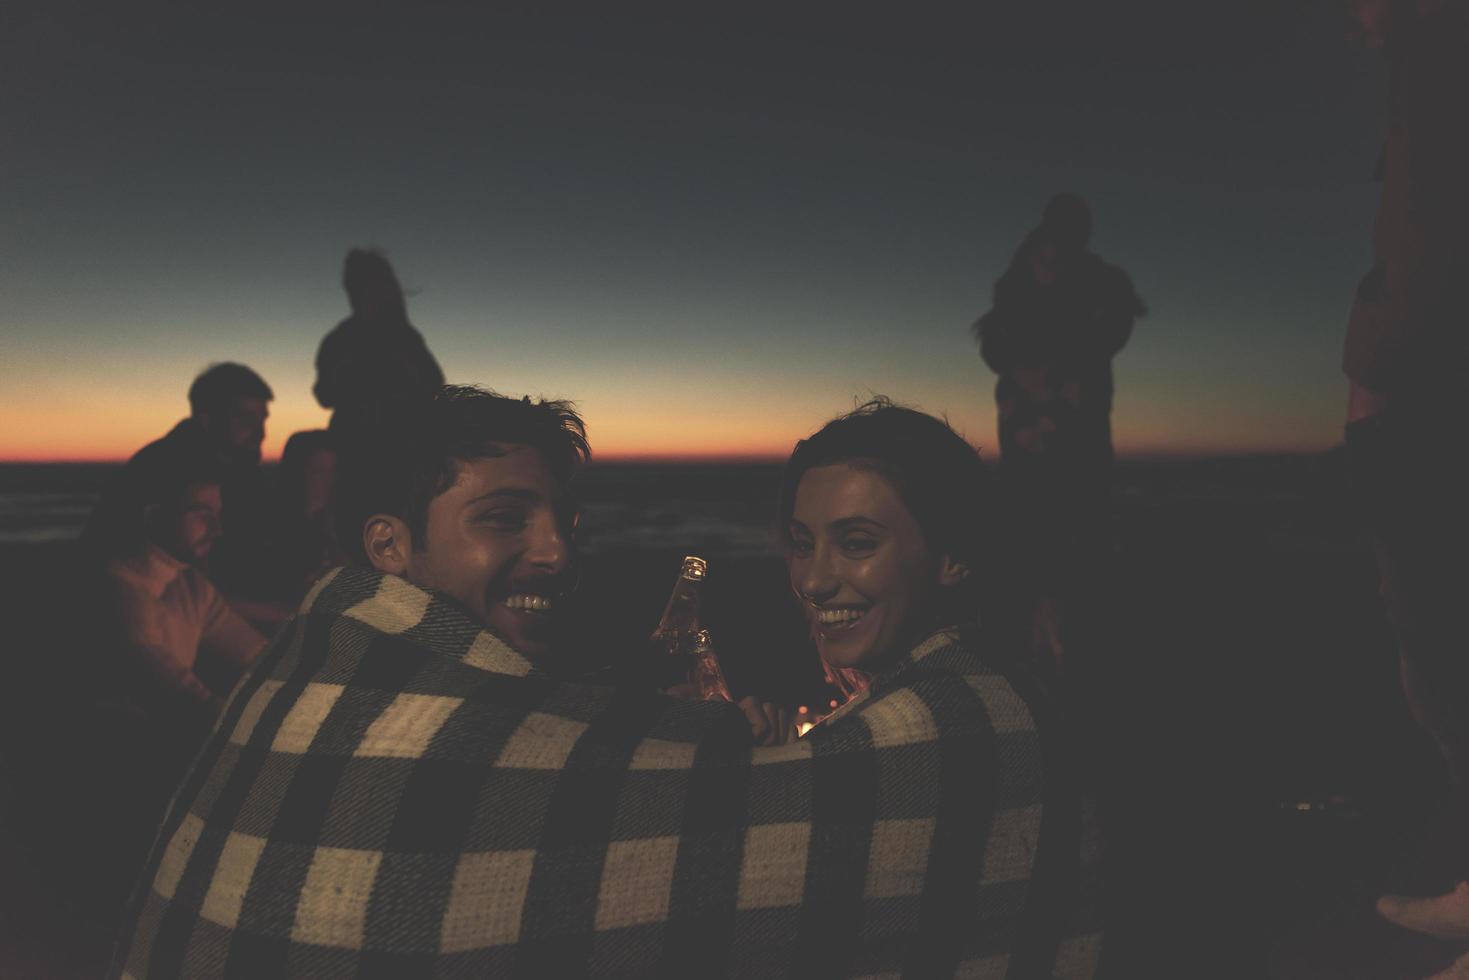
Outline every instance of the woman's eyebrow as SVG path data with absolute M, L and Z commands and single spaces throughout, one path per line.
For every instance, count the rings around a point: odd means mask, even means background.
M 886 526 L 881 522 L 866 516 L 854 515 L 836 519 L 829 523 L 829 527 L 837 531 L 856 528 L 867 527 L 886 530 Z

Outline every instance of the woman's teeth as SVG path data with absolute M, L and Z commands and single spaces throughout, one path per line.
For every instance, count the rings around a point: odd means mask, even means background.
M 866 609 L 839 608 L 841 609 L 816 609 L 816 617 L 818 622 L 823 625 L 842 625 L 851 623 L 861 618 Z
M 511 609 L 535 611 L 548 611 L 554 606 L 551 599 L 539 595 L 516 594 L 504 599 L 504 605 Z

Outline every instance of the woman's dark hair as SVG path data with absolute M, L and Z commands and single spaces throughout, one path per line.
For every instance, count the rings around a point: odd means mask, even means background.
M 460 462 L 502 456 L 501 444 L 529 445 L 539 451 L 557 480 L 564 484 L 591 455 L 584 424 L 569 401 L 513 399 L 474 386 L 442 386 L 431 398 L 406 404 L 365 440 L 341 447 L 331 509 L 338 542 L 355 561 L 366 562 L 362 541 L 363 525 L 375 513 L 400 517 L 411 530 L 416 548 L 425 540 L 429 503 L 455 483 Z
M 402 287 L 391 265 L 383 253 L 375 249 L 351 249 L 345 257 L 343 271 L 343 286 L 348 295 L 350 307 L 356 314 L 385 322 L 406 322 L 406 301 Z
M 873 472 L 889 482 L 918 524 L 928 549 L 967 565 L 971 573 L 964 588 L 955 590 L 967 617 L 972 618 L 974 595 L 991 544 L 987 524 L 994 509 L 990 476 L 977 451 L 940 418 L 897 405 L 879 395 L 846 414 L 832 420 L 812 436 L 797 443 L 784 469 L 778 514 L 779 530 L 784 545 L 791 546 L 790 527 L 797 488 L 805 472 L 816 467 L 842 463 Z

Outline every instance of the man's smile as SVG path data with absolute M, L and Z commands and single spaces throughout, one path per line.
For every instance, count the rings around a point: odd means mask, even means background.
M 553 610 L 555 606 L 555 600 L 548 596 L 528 593 L 518 593 L 506 597 L 502 604 L 511 609 L 526 613 L 547 613 Z

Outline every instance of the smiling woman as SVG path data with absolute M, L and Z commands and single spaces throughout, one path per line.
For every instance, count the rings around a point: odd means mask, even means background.
M 834 671 L 878 672 L 935 629 L 972 623 L 978 618 L 974 575 L 986 541 L 981 525 L 990 485 L 977 453 L 943 421 L 878 398 L 831 422 L 795 448 L 784 474 L 780 515 L 791 585 L 809 622 L 820 657 Z

